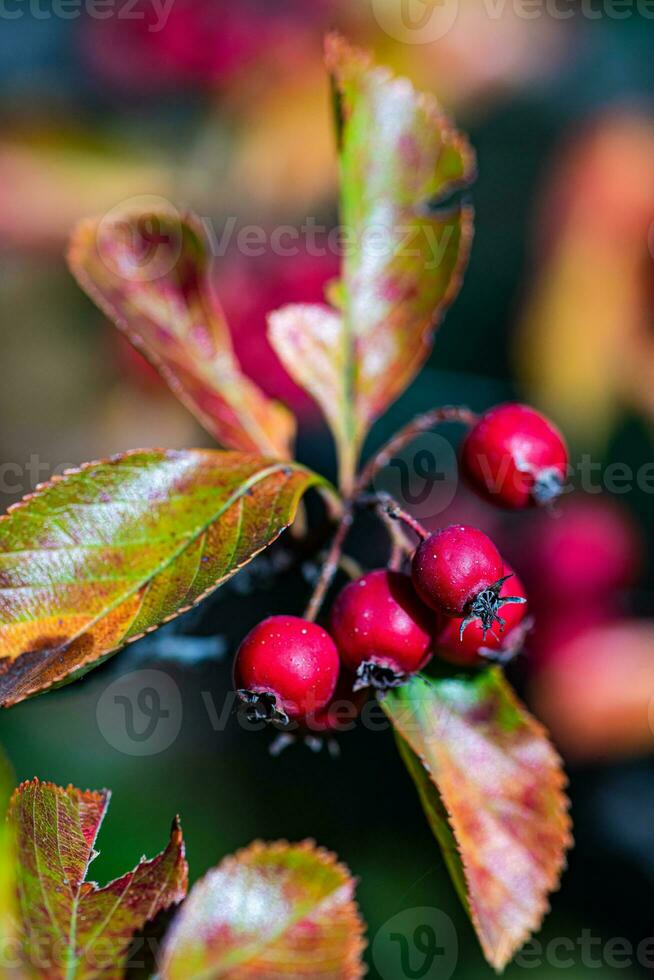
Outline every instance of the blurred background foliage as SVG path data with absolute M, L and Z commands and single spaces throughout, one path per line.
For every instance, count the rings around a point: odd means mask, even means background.
M 596 487 L 613 463 L 630 467 L 633 487 L 598 496 L 577 492 L 552 519 L 526 515 L 505 520 L 461 490 L 424 518 L 434 526 L 455 518 L 473 521 L 496 534 L 536 597 L 537 625 L 525 657 L 512 670 L 513 678 L 552 731 L 569 764 L 577 844 L 542 938 L 596 936 L 592 964 L 577 945 L 567 977 L 614 976 L 602 944 L 620 936 L 637 945 L 654 930 L 654 712 L 654 622 L 652 618 L 654 479 L 634 479 L 652 466 L 654 402 L 653 268 L 654 172 L 654 22 L 636 14 L 618 21 L 601 5 L 568 3 L 571 18 L 520 17 L 520 4 L 490 5 L 460 0 L 452 30 L 433 44 L 406 45 L 386 36 L 365 0 L 240 0 L 174 0 L 167 22 L 157 31 L 153 5 L 142 0 L 133 8 L 143 19 L 56 16 L 45 1 L 0 14 L 0 499 L 4 508 L 63 467 L 132 447 L 208 444 L 194 422 L 74 285 L 64 263 L 66 240 L 75 221 L 140 194 L 157 194 L 197 210 L 220 236 L 226 224 L 300 227 L 309 219 L 330 228 L 337 222 L 335 157 L 320 37 L 335 25 L 439 97 L 470 136 L 479 156 L 476 239 L 463 291 L 437 337 L 431 364 L 370 437 L 372 446 L 415 412 L 448 401 L 482 408 L 506 397 L 527 397 L 550 412 L 570 437 L 575 462 L 590 454 Z M 103 882 L 163 846 L 171 815 L 182 813 L 193 878 L 250 839 L 312 836 L 341 855 L 361 880 L 359 896 L 372 940 L 388 919 L 404 909 L 435 905 L 453 916 L 461 940 L 457 978 L 488 976 L 390 735 L 361 730 L 345 737 L 340 761 L 296 747 L 272 761 L 266 736 L 244 733 L 233 718 L 221 732 L 211 725 L 206 691 L 219 709 L 230 685 L 229 654 L 255 620 L 272 611 L 301 611 L 307 586 L 300 573 L 278 572 L 266 558 L 201 607 L 71 687 L 14 708 L 0 718 L 0 735 L 19 776 L 115 790 L 93 874 Z M 298 254 L 245 257 L 232 245 L 215 263 L 215 282 L 244 365 L 267 391 L 290 402 L 301 417 L 300 457 L 314 467 L 333 468 L 333 451 L 314 408 L 286 377 L 264 340 L 264 313 L 288 301 L 317 301 L 339 266 L 334 254 L 316 256 L 300 243 Z M 113 748 L 97 718 L 98 699 L 117 677 L 146 666 L 167 671 L 182 692 L 183 725 L 174 745 L 150 757 L 131 756 Z M 384 558 L 373 523 L 361 530 L 354 548 L 371 564 Z M 528 971 L 539 980 L 559 975 L 556 961 Z M 622 977 L 648 972 L 636 962 Z

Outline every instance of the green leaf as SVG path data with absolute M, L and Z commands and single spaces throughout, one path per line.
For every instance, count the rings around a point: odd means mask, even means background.
M 69 265 L 80 286 L 143 354 L 155 365 L 174 393 L 222 445 L 232 449 L 290 458 L 296 424 L 290 411 L 270 399 L 242 372 L 233 350 L 229 328 L 211 287 L 206 237 L 200 221 L 191 214 L 181 215 L 172 207 L 164 211 L 158 198 L 153 205 L 147 197 L 128 210 L 115 210 L 103 218 L 83 221 L 73 234 L 69 252 Z
M 86 671 L 109 654 L 192 606 L 267 547 L 294 519 L 299 500 L 308 488 L 325 482 L 303 467 L 246 454 L 213 450 L 170 451 L 148 450 L 132 452 L 85 466 L 53 480 L 10 510 L 0 521 L 0 705 L 8 706 Z
M 4 754 L 0 750 L 0 962 L 4 967 L 1 975 L 18 979 L 23 975 L 17 953 L 19 943 L 17 919 L 15 842 L 13 832 L 6 818 L 11 795 L 15 784 L 12 770 Z
M 448 201 L 454 192 L 469 185 L 474 177 L 474 157 L 466 141 L 453 127 L 432 96 L 417 93 L 406 79 L 394 78 L 386 69 L 374 67 L 364 53 L 350 47 L 341 37 L 332 34 L 327 40 L 326 61 L 333 80 L 339 140 L 342 239 L 344 255 L 341 282 L 330 290 L 331 300 L 338 299 L 338 313 L 326 307 L 286 307 L 271 320 L 271 342 L 289 373 L 317 399 L 330 424 L 339 448 L 342 486 L 349 490 L 364 437 L 372 424 L 409 385 L 429 355 L 434 331 L 459 290 L 472 239 L 472 208 Z
M 86 879 L 89 865 L 96 855 L 94 845 L 110 799 L 107 792 L 83 792 L 72 787 L 65 789 L 35 780 L 21 785 L 12 798 L 9 810 L 9 824 L 17 841 L 19 910 L 23 956 L 27 969 L 50 980 L 119 980 L 123 975 L 130 943 L 134 933 L 163 910 L 182 901 L 187 892 L 188 873 L 181 830 L 178 821 L 174 821 L 169 844 L 165 851 L 151 861 L 143 860 L 133 871 L 101 888 Z
M 389 693 L 382 704 L 395 729 L 400 751 L 415 782 L 430 825 L 440 843 L 457 891 L 470 915 L 488 962 L 501 971 L 540 924 L 548 909 L 548 894 L 557 887 L 571 840 L 565 777 L 558 757 L 541 726 L 525 711 L 499 669 L 492 668 L 473 675 L 434 680 L 418 676 L 403 687 Z
M 323 978 L 327 980 L 352 980 L 362 976 L 363 928 L 354 900 L 354 882 L 349 873 L 331 854 L 315 847 L 310 841 L 296 846 L 281 842 L 268 845 L 258 843 L 226 860 L 196 885 L 173 924 L 165 943 L 160 970 L 161 980 L 197 980 L 209 978 L 265 978 L 271 980 L 302 977 Z

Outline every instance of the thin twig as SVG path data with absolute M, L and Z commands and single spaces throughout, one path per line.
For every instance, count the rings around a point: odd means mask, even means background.
M 304 615 L 306 619 L 313 622 L 318 616 L 325 598 L 341 562 L 342 550 L 353 521 L 352 508 L 347 506 L 339 522 L 313 594 Z
M 357 491 L 362 492 L 369 486 L 380 471 L 399 453 L 419 435 L 432 429 L 440 424 L 450 422 L 458 422 L 470 426 L 474 424 L 479 417 L 467 407 L 444 406 L 417 417 L 394 436 L 366 465 L 361 472 L 357 482 Z

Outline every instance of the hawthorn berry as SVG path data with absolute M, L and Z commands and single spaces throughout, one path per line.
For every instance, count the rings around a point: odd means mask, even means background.
M 242 641 L 234 661 L 234 681 L 238 696 L 247 707 L 248 715 L 253 719 L 288 724 L 289 720 L 300 720 L 326 707 L 334 695 L 340 670 L 340 661 L 336 646 L 326 631 L 316 624 L 295 616 L 272 616 L 259 624 Z
M 460 666 L 473 666 L 488 660 L 506 661 L 519 651 L 525 632 L 518 629 L 524 622 L 527 610 L 527 595 L 522 582 L 509 565 L 505 564 L 503 570 L 503 581 L 499 594 L 500 599 L 513 596 L 523 599 L 523 603 L 510 603 L 502 608 L 499 625 L 485 632 L 480 617 L 471 622 L 461 631 L 463 620 L 458 616 L 446 620 L 436 640 L 436 653 L 443 659 Z
M 468 626 L 479 618 L 485 635 L 499 619 L 498 610 L 505 604 L 524 604 L 523 597 L 501 595 L 504 579 L 504 566 L 501 556 L 492 541 L 479 529 L 462 525 L 453 525 L 434 533 L 421 542 L 414 555 L 412 563 L 413 584 L 420 598 L 432 608 L 449 617 L 462 617 L 460 631 L 462 635 Z
M 357 680 L 356 676 L 342 667 L 335 693 L 328 704 L 314 714 L 306 717 L 300 726 L 301 730 L 316 737 L 323 737 L 340 734 L 349 731 L 354 725 L 362 709 L 368 698 L 368 691 L 363 689 L 354 690 Z
M 533 504 L 546 504 L 556 498 L 562 491 L 568 464 L 568 451 L 562 434 L 545 416 L 526 405 L 509 403 L 490 409 L 480 418 L 468 434 L 463 444 L 461 458 L 463 472 L 470 486 L 484 498 L 511 509 L 521 509 Z
M 378 569 L 345 586 L 336 599 L 331 611 L 330 628 L 344 665 L 356 675 L 355 690 L 370 686 L 382 690 L 397 686 L 405 681 L 407 676 L 422 668 L 431 657 L 434 628 L 434 615 L 420 600 L 413 589 L 409 575 L 385 569 Z

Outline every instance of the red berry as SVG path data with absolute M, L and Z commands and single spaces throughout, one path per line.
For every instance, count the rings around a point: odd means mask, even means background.
M 361 689 L 354 691 L 357 680 L 356 676 L 341 668 L 339 680 L 333 697 L 325 708 L 306 718 L 301 727 L 304 732 L 317 737 L 343 733 L 351 730 L 354 726 L 368 697 L 368 691 Z
M 642 550 L 637 528 L 633 526 L 629 513 L 619 507 L 615 501 L 601 498 L 571 496 L 562 503 L 556 520 L 546 519 L 547 515 L 539 515 L 527 532 L 525 552 L 527 579 L 539 601 L 550 607 L 578 608 L 583 604 L 615 605 L 621 591 L 632 585 L 638 573 Z
M 357 688 L 369 685 L 382 689 L 394 686 L 406 680 L 406 676 L 422 668 L 430 658 L 434 627 L 434 614 L 422 604 L 413 589 L 408 575 L 380 568 L 349 584 L 341 591 L 334 604 L 331 615 L 331 629 L 345 667 L 357 674 Z
M 482 416 L 466 437 L 462 449 L 462 468 L 468 482 L 480 495 L 496 504 L 513 509 L 523 508 L 533 503 L 542 504 L 549 502 L 561 493 L 568 466 L 568 451 L 562 435 L 549 420 L 529 406 L 509 403 L 492 408 Z
M 429 605 L 447 616 L 464 617 L 461 627 L 462 631 L 477 618 L 481 619 L 483 629 L 488 631 L 499 618 L 497 610 L 507 602 L 522 602 L 521 597 L 500 597 L 503 580 L 503 561 L 496 547 L 486 535 L 476 528 L 460 525 L 452 525 L 431 535 L 421 543 L 414 555 L 412 566 L 413 583 L 420 597 Z
M 412 566 L 413 583 L 419 595 L 429 606 L 451 616 L 463 615 L 479 593 L 489 589 L 502 577 L 503 567 L 502 558 L 492 541 L 481 531 L 470 526 L 453 525 L 433 533 L 420 544 L 414 555 Z
M 336 688 L 340 666 L 338 652 L 332 638 L 318 625 L 294 616 L 272 616 L 256 626 L 243 640 L 236 655 L 234 666 L 234 681 L 240 698 L 248 706 L 250 716 L 254 719 L 287 723 L 289 719 L 299 720 L 324 708 L 330 701 Z
M 436 652 L 445 660 L 463 666 L 472 666 L 488 660 L 503 660 L 508 659 L 517 652 L 524 638 L 523 630 L 517 631 L 524 620 L 527 610 L 526 602 L 527 596 L 522 582 L 509 566 L 505 564 L 503 571 L 505 578 L 500 590 L 499 597 L 518 597 L 526 601 L 522 603 L 510 603 L 503 606 L 500 615 L 504 626 L 500 623 L 484 634 L 483 622 L 478 618 L 469 623 L 462 633 L 461 628 L 464 621 L 459 617 L 448 619 L 437 637 Z

